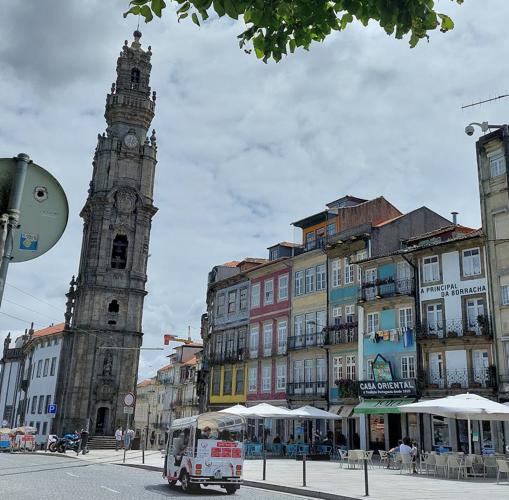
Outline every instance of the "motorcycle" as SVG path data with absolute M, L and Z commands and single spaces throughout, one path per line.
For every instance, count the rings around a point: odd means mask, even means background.
M 53 453 L 57 451 L 56 446 L 57 443 L 59 439 L 57 435 L 52 434 L 48 436 L 48 440 L 47 447 L 48 451 L 52 452 Z
M 75 434 L 66 434 L 56 442 L 56 450 L 60 453 L 64 453 L 68 450 L 75 451 L 77 453 L 79 449 L 81 440 L 80 436 Z

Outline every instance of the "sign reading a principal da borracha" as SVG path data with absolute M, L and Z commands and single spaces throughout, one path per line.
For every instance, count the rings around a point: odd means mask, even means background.
M 383 381 L 359 381 L 359 395 L 365 398 L 376 397 L 378 398 L 400 396 L 414 396 L 417 394 L 416 389 L 416 384 L 415 379 L 404 379 L 406 380 Z

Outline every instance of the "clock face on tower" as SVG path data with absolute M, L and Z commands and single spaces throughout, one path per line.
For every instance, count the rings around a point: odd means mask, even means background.
M 125 145 L 129 148 L 133 148 L 137 147 L 139 143 L 137 138 L 135 134 L 129 133 L 124 137 L 124 141 Z

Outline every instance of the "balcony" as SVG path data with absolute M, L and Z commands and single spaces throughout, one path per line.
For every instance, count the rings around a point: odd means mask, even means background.
M 374 282 L 363 283 L 359 292 L 359 301 L 362 302 L 391 297 L 402 296 L 412 296 L 415 292 L 415 284 L 413 278 L 397 279 L 391 277 L 384 279 L 379 279 Z
M 470 338 L 483 337 L 484 339 L 492 337 L 489 325 L 490 323 L 488 315 L 480 315 L 475 320 L 469 319 L 451 319 L 444 321 L 422 321 L 417 328 L 417 338 L 421 340 L 446 339 L 453 339 L 459 337 L 468 337 Z
M 292 336 L 288 337 L 288 350 L 294 350 L 317 346 L 319 347 L 324 345 L 325 337 L 324 331 L 319 333 L 309 333 L 304 335 Z
M 357 322 L 351 322 L 353 323 L 336 324 L 329 326 L 326 333 L 325 340 L 325 344 L 327 345 L 346 344 L 356 342 L 358 341 L 358 326 Z
M 495 367 L 485 367 L 469 369 L 447 369 L 443 370 L 441 366 L 437 368 L 421 372 L 419 379 L 421 384 L 427 392 L 437 391 L 441 391 L 449 393 L 454 393 L 454 391 L 463 391 L 467 389 L 475 390 L 484 389 L 496 389 L 496 376 Z
M 287 393 L 289 396 L 302 397 L 325 397 L 326 393 L 326 381 L 316 381 L 314 382 L 295 382 L 287 384 Z
M 239 348 L 237 352 L 227 351 L 229 352 L 215 352 L 211 353 L 210 358 L 210 363 L 215 364 L 236 363 L 240 361 L 244 361 L 245 355 L 246 350 L 243 348 Z

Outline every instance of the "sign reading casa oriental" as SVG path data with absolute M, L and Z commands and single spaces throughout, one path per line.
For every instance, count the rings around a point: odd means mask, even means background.
M 421 286 L 420 293 L 421 300 L 426 300 L 450 297 L 459 296 L 481 294 L 487 294 L 487 286 L 486 279 L 474 279 L 476 280 L 471 280 L 451 282 L 445 282 L 442 284 L 426 286 Z
M 383 381 L 375 382 L 377 381 L 359 381 L 359 394 L 361 397 L 368 398 L 374 397 L 379 398 L 399 396 L 416 396 L 417 392 L 415 379 L 407 379 L 403 380 Z

